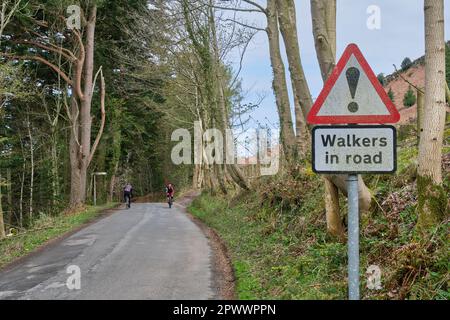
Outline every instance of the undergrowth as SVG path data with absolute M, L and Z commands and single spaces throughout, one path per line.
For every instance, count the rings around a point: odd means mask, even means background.
M 347 299 L 347 248 L 345 243 L 337 242 L 327 235 L 323 197 L 322 180 L 307 167 L 298 170 L 296 175 L 291 174 L 262 178 L 253 186 L 251 192 L 240 192 L 226 196 L 214 196 L 204 193 L 191 204 L 190 211 L 209 225 L 216 229 L 229 248 L 237 278 L 237 291 L 239 299 Z M 421 234 L 416 229 L 417 217 L 416 210 L 417 202 L 416 179 L 417 147 L 407 139 L 398 154 L 398 172 L 394 175 L 369 175 L 364 178 L 373 193 L 374 203 L 370 211 L 361 217 L 360 241 L 361 299 L 449 299 L 449 277 L 448 217 L 428 234 Z M 371 290 L 366 287 L 368 278 L 367 267 L 377 265 L 381 271 L 381 290 Z M 443 168 L 445 174 L 444 189 L 450 195 L 450 150 L 444 148 Z M 343 197 L 340 202 L 343 222 L 346 226 L 346 201 Z

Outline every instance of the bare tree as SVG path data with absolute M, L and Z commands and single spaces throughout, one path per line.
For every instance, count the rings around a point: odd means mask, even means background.
M 84 204 L 86 199 L 87 171 L 97 147 L 102 134 L 105 122 L 105 84 L 102 72 L 100 68 L 96 76 L 100 73 L 101 87 L 100 99 L 101 103 L 101 118 L 100 129 L 93 145 L 91 147 L 91 133 L 92 125 L 91 106 L 95 83 L 94 80 L 94 58 L 95 30 L 97 14 L 97 8 L 94 4 L 90 9 L 85 28 L 85 41 L 83 42 L 81 37 L 77 31 L 74 32 L 79 42 L 80 50 L 76 65 L 74 89 L 74 94 L 71 100 L 71 106 L 69 114 L 73 129 L 71 132 L 70 145 L 71 181 L 71 192 L 70 201 L 72 208 Z M 82 83 L 85 85 L 82 89 Z
M 209 5 L 209 26 L 211 31 L 212 37 L 213 65 L 213 71 L 216 77 L 216 83 L 218 95 L 218 103 L 220 107 L 222 126 L 222 133 L 229 129 L 229 113 L 227 109 L 227 104 L 225 96 L 225 85 L 221 68 L 221 64 L 219 48 L 214 9 L 212 5 L 214 1 L 210 0 Z M 241 187 L 246 190 L 249 190 L 248 183 L 238 167 L 234 164 L 230 164 L 228 167 L 224 164 L 222 173 L 220 168 L 220 179 L 225 183 L 227 176 L 227 167 L 232 171 L 231 178 Z M 226 134 L 224 136 L 224 145 L 227 146 L 228 142 L 228 138 Z M 222 187 L 226 194 L 226 188 Z M 226 157 L 226 152 L 224 152 L 224 153 Z M 226 159 L 224 158 L 226 164 Z
M 280 30 L 285 44 L 287 58 L 289 63 L 289 69 L 294 95 L 294 101 L 296 124 L 296 130 L 297 142 L 301 155 L 304 156 L 310 145 L 310 136 L 305 119 L 313 103 L 309 88 L 303 69 L 300 54 L 300 50 L 297 31 L 295 3 L 291 0 L 277 0 L 278 16 L 280 26 Z
M 4 221 L 3 207 L 2 204 L 2 192 L 1 188 L 3 184 L 2 178 L 0 173 L 0 240 L 5 238 L 6 237 Z
M 425 44 L 426 48 L 425 61 L 425 102 L 423 114 L 423 125 L 419 143 L 418 172 L 417 184 L 418 188 L 418 227 L 424 229 L 434 226 L 445 212 L 448 198 L 442 187 L 442 171 L 441 166 L 443 137 L 446 111 L 445 106 L 446 85 L 445 76 L 445 49 L 444 26 L 444 0 L 424 0 L 425 28 Z
M 266 33 L 268 38 L 271 64 L 273 75 L 273 80 L 272 84 L 278 112 L 280 127 L 281 143 L 284 155 L 286 160 L 290 161 L 297 157 L 297 143 L 293 123 L 286 79 L 285 66 L 282 57 L 280 49 L 279 22 L 278 18 L 279 14 L 277 6 L 277 0 L 268 0 L 265 8 L 254 1 L 246 0 L 241 1 L 245 6 L 231 4 L 227 6 L 216 6 L 216 8 L 237 12 L 258 13 L 264 14 L 267 22 L 266 29 L 240 21 L 236 19 L 228 19 L 239 25 L 258 31 L 262 31 Z M 301 105 L 303 100 L 299 99 Z
M 3 0 L 1 5 L 0 18 L 0 46 L 2 39 L 3 33 L 6 27 L 11 20 L 11 19 L 14 15 L 19 9 L 22 0 L 16 0 L 12 1 L 8 0 Z
M 30 117 L 29 118 L 30 110 L 27 111 L 26 124 L 27 132 L 29 141 L 30 149 L 30 183 L 29 204 L 29 220 L 32 221 L 33 215 L 33 204 L 34 184 L 34 172 L 35 168 L 34 153 L 34 140 L 32 135 Z
M 320 67 L 323 80 L 326 81 L 331 73 L 335 65 L 336 43 L 336 0 L 311 0 L 311 13 L 313 25 L 313 32 L 316 48 L 316 52 Z M 343 228 L 340 221 L 338 195 L 338 189 L 347 195 L 346 175 L 329 175 L 325 177 L 326 197 L 326 204 L 328 228 L 331 232 L 338 235 L 342 234 Z M 360 175 L 358 187 L 359 191 L 359 206 L 362 211 L 367 211 L 370 207 L 372 197 L 370 192 Z
M 278 11 L 276 3 L 276 0 L 268 0 L 265 12 L 267 16 L 267 26 L 266 30 L 269 42 L 269 46 L 271 63 L 274 76 L 273 81 L 273 88 L 275 95 L 279 116 L 281 133 L 281 137 L 284 154 L 288 161 L 296 157 L 296 142 L 291 113 L 290 103 L 288 93 L 285 70 L 285 66 L 281 55 L 279 34 Z
M 316 49 L 316 52 L 320 67 L 322 76 L 324 82 L 327 80 L 333 69 L 335 64 L 336 40 L 336 0 L 327 1 L 319 0 L 311 0 L 311 12 L 313 27 L 313 31 Z M 338 189 L 334 183 L 327 177 L 324 178 L 325 188 L 325 200 L 327 227 L 329 233 L 341 239 L 344 237 L 344 228 L 340 216 L 339 198 Z
M 279 30 L 283 35 L 294 94 L 295 101 L 297 131 L 297 146 L 299 138 L 298 134 L 301 134 L 301 125 L 306 126 L 304 120 L 312 105 L 312 98 L 303 72 L 299 50 L 295 13 L 295 3 L 291 0 L 279 0 L 267 1 L 267 9 L 252 1 L 243 0 L 242 2 L 251 7 L 233 6 L 220 7 L 227 10 L 262 13 L 267 16 L 267 33 L 269 38 L 270 54 L 274 76 L 274 88 L 283 136 L 283 122 L 285 135 L 295 139 L 295 134 L 290 134 L 292 127 L 292 120 L 289 121 L 290 114 L 289 98 L 287 96 L 287 87 L 285 79 L 284 66 L 279 49 Z M 335 62 L 336 42 L 336 1 L 311 0 L 313 27 L 317 54 L 324 82 L 328 77 L 329 73 L 333 70 Z M 346 175 L 328 175 L 326 179 L 326 202 L 328 230 L 342 237 L 343 229 L 339 213 L 338 190 L 342 190 L 343 195 L 347 194 Z M 365 185 L 361 177 L 359 177 L 359 190 L 360 208 L 364 211 L 369 209 L 371 201 L 371 195 L 369 190 Z M 249 24 L 234 20 L 241 25 L 261 31 L 262 29 Z M 303 133 L 304 139 L 309 137 Z M 288 112 L 289 117 L 284 117 Z M 294 139 L 288 139 L 289 143 Z
M 35 38 L 29 39 L 14 40 L 16 44 L 25 45 L 64 57 L 71 67 L 72 73 L 67 73 L 58 65 L 38 54 L 14 55 L 16 54 L 1 53 L 5 57 L 11 59 L 32 60 L 42 63 L 57 73 L 71 90 L 70 107 L 66 104 L 66 110 L 72 127 L 69 145 L 70 155 L 71 181 L 70 206 L 75 208 L 84 204 L 86 199 L 87 171 L 102 135 L 105 122 L 105 86 L 103 74 L 100 67 L 94 78 L 94 58 L 95 30 L 97 14 L 97 5 L 90 5 L 86 10 L 86 16 L 81 17 L 85 23 L 84 32 L 74 29 L 68 34 L 73 40 L 74 45 L 72 50 L 59 46 L 50 42 L 45 34 L 39 34 L 33 31 L 28 32 Z M 100 74 L 100 97 L 101 117 L 100 128 L 93 144 L 91 146 L 91 136 L 92 120 L 91 109 L 95 80 Z M 42 27 L 50 28 L 47 22 L 33 20 Z M 59 17 L 65 23 L 64 17 Z

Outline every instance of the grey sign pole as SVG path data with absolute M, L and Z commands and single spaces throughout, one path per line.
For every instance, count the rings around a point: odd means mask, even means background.
M 96 177 L 97 175 L 101 175 L 103 176 L 107 175 L 107 172 L 94 172 L 93 174 L 92 172 L 93 178 L 93 195 L 94 205 L 95 207 L 97 203 L 96 186 Z
M 349 300 L 359 300 L 360 295 L 359 292 L 359 207 L 358 184 L 358 174 L 349 174 L 347 179 L 348 189 L 348 278 Z
M 93 197 L 94 202 L 94 206 L 96 206 L 96 174 L 94 174 L 93 177 L 93 184 L 94 184 L 93 188 L 94 198 Z
M 393 126 L 380 126 L 380 124 L 395 123 L 400 120 L 400 114 L 381 85 L 356 44 L 349 44 L 324 86 L 308 114 L 306 119 L 309 124 L 316 125 L 320 124 L 327 125 L 313 128 L 312 140 L 313 144 L 312 153 L 313 171 L 317 173 L 338 174 L 348 174 L 347 182 L 348 194 L 348 287 L 350 300 L 360 300 L 359 265 L 359 213 L 358 174 L 367 173 L 392 173 L 396 171 L 396 132 Z M 378 124 L 378 126 L 370 126 L 366 124 Z M 332 124 L 341 126 L 328 126 Z

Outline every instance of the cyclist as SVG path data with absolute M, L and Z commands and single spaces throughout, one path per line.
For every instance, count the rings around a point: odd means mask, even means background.
M 124 194 L 124 198 L 126 205 L 127 208 L 130 208 L 130 206 L 132 195 L 133 190 L 132 185 L 128 182 L 125 186 L 123 190 Z
M 171 206 L 173 201 L 174 189 L 173 185 L 170 183 L 169 182 L 166 186 L 166 194 L 169 206 L 170 208 Z

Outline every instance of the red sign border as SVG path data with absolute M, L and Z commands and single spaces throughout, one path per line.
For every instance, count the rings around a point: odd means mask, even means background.
M 348 45 L 339 61 L 332 72 L 330 76 L 327 80 L 320 94 L 313 105 L 307 117 L 307 122 L 311 124 L 338 124 L 361 123 L 367 124 L 372 123 L 384 124 L 385 123 L 397 123 L 400 119 L 400 114 L 380 83 L 360 50 L 356 44 L 353 43 Z M 352 54 L 354 55 L 378 94 L 390 113 L 389 115 L 356 115 L 352 116 L 348 115 L 324 116 L 319 116 L 317 115 L 324 102 L 346 65 Z

